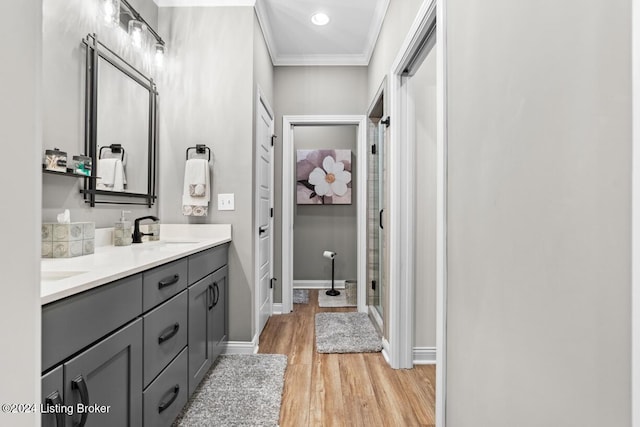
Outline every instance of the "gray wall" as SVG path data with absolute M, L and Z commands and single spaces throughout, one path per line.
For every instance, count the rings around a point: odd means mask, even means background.
M 365 114 L 367 107 L 367 67 L 275 67 L 274 80 L 274 105 L 276 116 L 276 134 L 280 142 L 275 145 L 275 220 L 274 275 L 277 279 L 282 277 L 280 265 L 282 261 L 280 255 L 282 249 L 281 240 L 282 226 L 281 221 L 282 201 L 281 197 L 282 179 L 282 115 L 350 114 Z M 282 289 L 279 280 L 274 291 L 274 302 L 281 302 Z
M 57 147 L 67 152 L 70 160 L 72 155 L 84 153 L 84 134 L 85 48 L 80 41 L 89 33 L 96 33 L 101 40 L 145 73 L 152 74 L 152 67 L 130 44 L 126 35 L 119 30 L 106 27 L 98 18 L 96 11 L 97 1 L 79 0 L 69 0 L 63 1 L 43 0 L 43 145 L 42 150 Z M 91 208 L 86 205 L 80 193 L 82 179 L 45 175 L 42 181 L 42 219 L 46 222 L 56 221 L 56 214 L 66 209 L 70 209 L 72 221 L 95 221 L 97 227 L 111 227 L 118 218 L 120 209 L 132 210 L 132 217 L 157 213 L 157 206 L 150 209 L 141 206 L 101 205 Z M 153 27 L 157 29 L 157 7 L 152 0 L 137 0 L 130 2 Z M 161 85 L 159 89 L 161 96 L 163 89 Z
M 415 18 L 417 12 L 423 1 L 421 0 L 390 0 L 388 9 L 368 67 L 368 89 L 367 94 L 368 106 L 372 103 L 376 92 L 382 83 L 384 78 L 388 73 L 401 45 L 404 40 L 409 29 Z
M 631 2 L 624 0 L 511 1 L 489 0 L 474 5 L 462 0 L 449 0 L 448 5 L 449 136 L 448 147 L 448 293 L 447 426 L 630 426 L 630 310 L 631 54 Z
M 231 223 L 233 228 L 233 241 L 230 248 L 230 340 L 247 341 L 253 339 L 254 325 L 252 321 L 254 277 L 253 256 L 253 167 L 254 161 L 253 134 L 255 83 L 259 82 L 267 94 L 271 92 L 269 75 L 262 64 L 257 69 L 263 70 L 254 74 L 254 45 L 259 46 L 254 37 L 255 21 L 253 7 L 192 7 L 186 8 L 161 8 L 159 13 L 160 27 L 170 46 L 166 70 L 160 81 L 166 89 L 161 100 L 161 109 L 160 190 L 159 210 L 162 221 L 176 223 Z M 184 217 L 181 212 L 181 202 L 185 149 L 198 143 L 206 143 L 212 150 L 212 200 L 207 218 Z M 218 193 L 235 193 L 235 211 L 217 211 L 217 197 Z
M 415 278 L 414 347 L 436 347 L 436 176 L 437 109 L 436 100 L 436 50 L 432 49 L 416 73 L 409 81 L 409 92 L 415 108 L 415 128 L 416 146 L 415 167 L 416 175 L 415 188 L 416 192 L 415 205 L 416 218 L 415 237 Z
M 357 160 L 357 126 L 349 125 L 345 126 L 295 126 L 294 131 L 294 149 L 349 149 L 352 153 L 351 165 L 352 183 L 352 205 L 294 205 L 294 280 L 331 280 L 331 262 L 322 256 L 324 250 L 330 250 L 337 253 L 335 261 L 335 280 L 355 280 L 357 276 Z
M 40 322 L 40 262 L 41 183 L 40 170 L 41 154 L 42 84 L 41 80 L 42 28 L 42 0 L 24 0 L 17 2 L 0 2 L 0 16 L 8 17 L 0 28 L 0 54 L 6 63 L 0 70 L 0 138 L 4 155 L 8 159 L 0 170 L 4 210 L 0 214 L 0 220 L 4 225 L 3 236 L 5 242 L 0 249 L 0 263 L 3 280 L 2 298 L 0 298 L 0 321 L 5 326 L 0 333 L 0 339 L 5 344 L 0 354 L 0 376 L 4 385 L 0 388 L 0 401 L 4 403 L 36 403 L 40 401 L 40 367 L 41 363 Z M 22 427 L 39 425 L 40 414 L 9 414 L 1 412 L 0 424 Z

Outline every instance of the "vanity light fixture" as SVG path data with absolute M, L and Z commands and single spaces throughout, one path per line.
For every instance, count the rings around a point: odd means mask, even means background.
M 104 20 L 105 24 L 112 27 L 118 26 L 120 22 L 120 0 L 100 0 L 100 9 L 102 13 Z
M 313 15 L 312 14 L 311 21 L 312 23 L 318 26 L 323 26 L 329 23 L 330 19 L 328 15 L 322 12 L 318 12 Z
M 163 57 L 166 50 L 165 43 L 155 30 L 147 23 L 137 10 L 136 10 L 130 5 L 128 0 L 112 0 L 117 2 L 127 11 L 123 14 L 128 18 L 132 18 L 128 22 L 124 19 L 123 24 L 127 26 L 129 34 L 132 40 L 132 44 L 139 48 L 148 48 L 147 39 L 147 32 L 155 39 L 154 58 L 157 65 L 161 65 L 163 61 Z

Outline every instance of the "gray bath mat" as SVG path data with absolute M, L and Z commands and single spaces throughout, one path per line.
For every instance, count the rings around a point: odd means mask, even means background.
M 236 355 L 220 356 L 214 366 L 196 390 L 190 401 L 172 426 L 278 426 L 279 416 L 287 359 L 286 355 L 253 354 L 255 355 Z
M 316 346 L 318 353 L 352 353 L 379 352 L 382 348 L 382 344 L 381 339 L 370 320 L 367 313 L 351 312 L 347 313 L 317 313 L 315 319 Z
M 296 304 L 308 304 L 309 300 L 309 291 L 306 289 L 294 289 L 293 292 L 293 303 Z
M 336 296 L 328 296 L 324 290 L 320 290 L 318 296 L 318 303 L 319 307 L 355 307 L 357 304 L 351 304 L 347 303 L 346 292 L 342 289 L 340 295 Z

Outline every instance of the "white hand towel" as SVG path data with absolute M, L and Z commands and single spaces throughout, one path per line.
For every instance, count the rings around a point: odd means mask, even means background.
M 98 179 L 96 188 L 100 190 L 115 191 L 124 191 L 124 169 L 121 159 L 108 158 L 106 159 L 99 159 L 98 164 L 97 175 L 101 178 Z
M 206 216 L 208 211 L 208 206 L 210 199 L 210 178 L 209 165 L 207 159 L 190 159 L 186 161 L 182 202 L 184 215 L 193 216 Z

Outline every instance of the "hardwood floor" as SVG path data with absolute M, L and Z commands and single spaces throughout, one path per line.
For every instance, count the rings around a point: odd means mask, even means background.
M 280 427 L 323 426 L 431 426 L 435 425 L 435 365 L 422 365 L 410 370 L 395 370 L 390 368 L 380 353 L 338 354 L 319 354 L 315 352 L 315 313 L 326 311 L 354 311 L 354 308 L 319 308 L 317 302 L 318 290 L 310 290 L 309 304 L 294 304 L 294 313 L 272 316 L 268 321 L 260 337 L 259 353 L 288 354 L 288 361 L 280 417 Z

